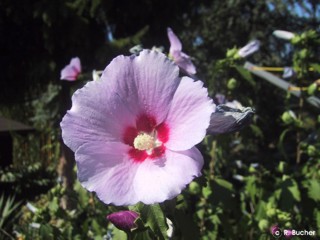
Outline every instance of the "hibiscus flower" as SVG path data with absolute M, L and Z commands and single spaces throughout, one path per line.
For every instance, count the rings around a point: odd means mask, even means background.
M 167 30 L 168 37 L 170 42 L 170 46 L 169 55 L 178 66 L 189 75 L 193 75 L 196 74 L 196 69 L 189 56 L 186 54 L 182 52 L 182 44 L 179 39 L 172 30 L 173 29 L 169 28 Z
M 143 50 L 138 56 L 134 55 L 129 57 L 121 56 L 115 58 L 105 69 L 99 81 L 91 81 L 82 88 L 75 92 L 72 98 L 72 107 L 66 114 L 61 123 L 63 141 L 75 152 L 79 180 L 86 189 L 96 192 L 97 196 L 106 204 L 123 205 L 131 205 L 140 201 L 146 204 L 152 204 L 176 197 L 195 177 L 200 176 L 203 163 L 203 157 L 195 145 L 202 141 L 206 134 L 206 130 L 209 125 L 211 115 L 215 107 L 201 81 L 195 81 L 188 77 L 179 78 L 179 68 L 162 53 L 154 51 Z
M 81 72 L 81 63 L 79 58 L 77 57 L 71 59 L 70 63 L 61 70 L 61 76 L 60 78 L 61 80 L 74 81 L 77 79 Z

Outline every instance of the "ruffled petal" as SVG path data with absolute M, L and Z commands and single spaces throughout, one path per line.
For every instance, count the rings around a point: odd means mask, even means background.
M 258 40 L 254 40 L 250 42 L 240 49 L 239 50 L 238 52 L 239 56 L 243 57 L 244 58 L 250 55 L 259 50 L 260 46 L 260 41 Z
M 66 145 L 75 151 L 83 144 L 89 142 L 95 143 L 93 142 L 123 141 L 124 131 L 127 126 L 131 126 L 135 124 L 135 115 L 131 113 L 130 106 L 126 103 L 124 103 L 118 94 L 110 90 L 104 81 L 93 81 L 86 84 L 83 88 L 76 91 L 72 98 L 72 107 L 65 115 L 61 123 L 62 133 L 62 137 Z
M 194 82 L 190 77 L 183 77 L 179 86 L 174 96 L 166 121 L 165 121 L 169 129 L 169 135 L 168 142 L 165 144 L 168 149 L 175 150 L 185 150 L 190 148 L 202 141 L 206 134 L 206 130 L 209 125 L 211 114 L 215 111 L 215 106 L 210 98 L 209 99 L 207 89 L 203 87 L 203 83 L 199 81 Z
M 196 68 L 194 64 L 192 62 L 189 56 L 186 54 L 182 52 L 181 51 L 180 55 L 179 55 L 175 57 L 174 55 L 174 60 L 177 65 L 188 74 L 191 75 L 197 74 L 196 73 Z
M 74 68 L 68 65 L 62 69 L 60 79 L 63 80 L 67 80 L 72 81 L 76 80 L 77 76 L 77 74 Z
M 215 112 L 211 115 L 210 125 L 209 126 L 207 130 L 207 133 L 211 135 L 215 135 L 234 132 L 238 131 L 247 126 L 251 123 L 254 115 L 254 109 L 253 109 L 249 107 L 240 109 L 234 108 L 232 108 L 226 105 L 218 105 Z
M 164 54 L 154 51 L 143 50 L 138 57 L 134 55 L 130 57 L 119 56 L 112 61 L 103 72 L 101 79 L 108 81 L 110 89 L 115 89 L 125 104 L 127 104 L 136 116 L 144 114 L 155 116 L 157 123 L 161 123 L 166 116 L 168 111 L 168 107 L 179 84 L 180 80 L 178 77 L 179 71 L 178 67 L 173 64 Z
M 100 200 L 107 204 L 122 205 L 129 205 L 139 202 L 138 196 L 133 189 L 133 180 L 137 170 L 137 164 L 130 160 L 127 154 L 129 146 L 121 143 L 110 142 L 106 143 L 100 142 L 93 145 L 91 144 L 85 144 L 78 149 L 76 153 L 76 157 L 78 172 L 78 177 L 83 187 L 90 191 L 94 191 Z
M 161 158 L 155 159 L 147 159 L 143 162 L 138 164 L 131 160 L 126 153 L 128 149 L 127 145 L 119 143 L 99 143 L 95 145 L 86 144 L 80 147 L 76 153 L 76 157 L 78 170 L 78 177 L 81 183 L 87 190 L 95 192 L 100 200 L 107 204 L 122 205 L 133 205 L 140 201 L 146 204 L 151 204 L 161 202 L 175 197 L 196 177 L 201 175 L 201 171 L 203 164 L 203 158 L 201 154 L 195 147 L 186 151 L 176 152 L 167 150 L 165 155 Z
M 60 79 L 62 80 L 75 81 L 80 73 L 81 73 L 81 66 L 80 59 L 77 57 L 73 58 L 72 58 L 69 64 L 62 69 L 61 72 Z
M 170 44 L 170 54 L 171 54 L 176 51 L 181 52 L 182 48 L 182 44 L 181 42 L 172 30 L 171 28 L 167 28 L 167 32 Z
M 148 159 L 140 164 L 137 165 L 138 167 L 136 171 L 132 187 L 134 192 L 139 196 L 139 201 L 140 201 L 146 204 L 151 204 L 165 201 L 165 200 L 174 198 L 196 177 L 201 175 L 201 171 L 203 164 L 203 157 L 197 148 L 194 147 L 189 150 L 178 152 L 167 150 L 165 154 L 162 158 L 154 159 Z
M 79 74 L 81 71 L 81 63 L 79 58 L 77 57 L 73 58 L 72 58 L 70 62 L 70 66 L 72 66 Z

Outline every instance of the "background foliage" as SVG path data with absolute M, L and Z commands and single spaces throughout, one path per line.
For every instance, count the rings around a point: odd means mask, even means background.
M 69 0 L 65 1 L 33 0 L 28 1 L 2 0 L 0 4 L 0 61 L 2 68 L 0 86 L 0 111 L 1 115 L 28 123 L 38 130 L 24 137 L 13 133 L 14 149 L 14 164 L 8 168 L 1 168 L 1 183 L 4 188 L 0 203 L 3 219 L 0 225 L 0 239 L 123 239 L 126 235 L 105 220 L 106 215 L 119 209 L 101 204 L 93 195 L 86 192 L 76 181 L 70 196 L 75 203 L 74 209 L 62 209 L 59 203 L 65 191 L 56 172 L 60 154 L 60 130 L 58 126 L 65 109 L 62 105 L 64 83 L 59 80 L 60 71 L 69 61 L 71 57 L 80 56 L 84 73 L 80 81 L 72 85 L 70 89 L 75 90 L 91 79 L 91 70 L 96 69 L 102 70 L 112 58 L 120 54 L 128 55 L 131 47 L 141 43 L 146 48 L 163 46 L 168 53 L 169 45 L 165 29 L 170 26 L 182 40 L 185 53 L 193 57 L 200 79 L 204 81 L 212 97 L 217 93 L 224 93 L 230 101 L 234 99 L 257 110 L 254 120 L 250 126 L 238 133 L 206 138 L 199 146 L 205 158 L 206 164 L 203 177 L 195 181 L 174 201 L 152 206 L 135 206 L 131 208 L 143 213 L 141 217 L 144 227 L 135 232 L 135 239 L 167 239 L 167 218 L 171 219 L 175 229 L 173 239 L 272 239 L 269 229 L 274 225 L 284 228 L 315 230 L 320 235 L 320 193 L 319 108 L 310 106 L 305 100 L 310 95 L 319 96 L 315 80 L 319 79 L 320 5 L 316 0 L 278 0 L 264 1 L 242 0 L 212 1 L 201 0 L 195 1 L 141 0 L 137 1 Z M 262 43 L 260 51 L 246 59 L 260 66 L 293 66 L 298 74 L 287 80 L 294 84 L 309 89 L 298 99 L 242 69 L 244 59 L 235 59 L 226 52 L 244 45 L 252 39 L 259 39 Z M 278 28 L 296 33 L 299 37 L 290 42 L 275 38 L 271 33 Z M 30 201 L 37 209 L 32 211 L 24 205 Z M 236 79 L 235 85 L 230 85 L 230 78 Z M 307 71 L 312 66 L 315 71 Z

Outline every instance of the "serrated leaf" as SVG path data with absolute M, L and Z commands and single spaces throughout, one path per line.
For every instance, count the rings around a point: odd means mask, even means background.
M 315 201 L 320 201 L 320 184 L 317 180 L 313 179 L 309 181 L 308 180 L 307 186 L 308 192 L 308 196 Z
M 301 198 L 300 191 L 296 182 L 294 179 L 288 178 L 280 184 L 281 195 L 280 196 L 281 207 L 285 210 L 290 210 L 292 209 L 295 202 L 300 202 L 301 200 Z
M 149 205 L 145 205 L 141 203 L 140 203 L 128 208 L 131 210 L 140 213 L 140 217 L 143 221 L 144 222 L 146 227 L 150 227 L 150 228 L 159 239 L 166 239 L 166 232 L 168 228 L 166 223 L 166 219 L 164 214 L 159 204 Z
M 320 72 L 320 64 L 313 63 L 315 64 L 311 64 L 311 67 L 315 70 L 313 71 Z
M 95 235 L 100 235 L 102 234 L 101 227 L 96 219 L 93 219 L 91 224 L 92 228 L 94 231 Z
M 39 234 L 40 232 L 41 239 L 49 239 L 47 240 L 53 239 L 51 240 L 55 239 L 53 237 L 53 230 L 51 226 L 47 224 L 43 225 L 42 224 L 39 230 Z
M 49 210 L 53 213 L 57 212 L 57 211 L 59 208 L 59 202 L 57 197 L 54 197 L 50 203 L 48 205 Z
M 255 213 L 255 218 L 256 220 L 260 220 L 264 218 L 266 218 L 266 205 L 267 205 L 265 201 L 262 200 L 261 199 L 257 205 Z
M 296 180 L 295 182 L 292 178 L 291 181 L 292 185 L 288 186 L 288 190 L 289 190 L 296 201 L 300 201 L 301 200 L 300 191 L 296 182 Z
M 257 180 L 255 176 L 248 176 L 246 179 L 246 184 L 245 188 L 247 193 L 250 197 L 252 202 L 255 204 L 255 197 L 257 193 L 257 188 L 256 184 Z

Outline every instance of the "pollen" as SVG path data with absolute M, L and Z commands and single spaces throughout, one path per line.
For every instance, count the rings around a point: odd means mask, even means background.
M 135 138 L 133 144 L 135 149 L 142 150 L 151 150 L 156 146 L 154 137 L 146 133 L 139 133 Z

